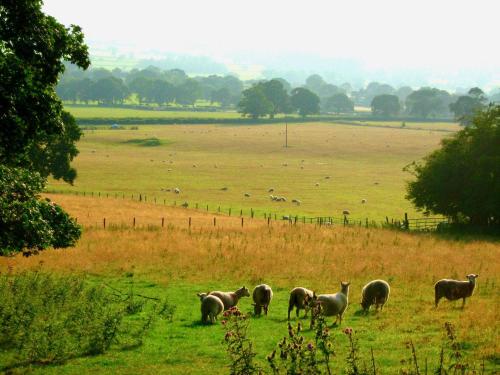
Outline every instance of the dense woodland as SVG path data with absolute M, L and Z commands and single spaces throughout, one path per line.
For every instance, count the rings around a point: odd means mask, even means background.
M 82 71 L 68 64 L 66 70 L 57 87 L 57 93 L 65 102 L 107 105 L 133 104 L 142 106 L 163 107 L 195 107 L 203 103 L 205 107 L 224 109 L 236 109 L 244 115 L 256 118 L 263 116 L 272 117 L 279 113 L 298 113 L 304 116 L 317 113 L 353 113 L 355 106 L 370 107 L 373 114 L 382 117 L 405 115 L 421 118 L 452 118 L 461 119 L 491 102 L 500 102 L 500 90 L 494 90 L 487 95 L 479 88 L 472 88 L 467 92 L 459 94 L 431 87 L 414 88 L 406 86 L 396 88 L 384 83 L 372 82 L 361 88 L 354 88 L 348 83 L 337 85 L 327 82 L 320 76 L 316 74 L 309 76 L 304 83 L 293 85 L 282 78 L 267 80 L 242 81 L 233 75 L 220 76 L 215 75 L 190 77 L 181 69 L 163 70 L 153 66 L 143 69 L 133 69 L 127 72 L 117 68 L 111 71 L 103 68 L 98 68 Z

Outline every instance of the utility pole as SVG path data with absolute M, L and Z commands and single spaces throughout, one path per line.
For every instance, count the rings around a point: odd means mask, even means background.
M 289 147 L 288 146 L 288 134 L 287 127 L 287 123 L 286 121 L 285 132 L 285 148 Z

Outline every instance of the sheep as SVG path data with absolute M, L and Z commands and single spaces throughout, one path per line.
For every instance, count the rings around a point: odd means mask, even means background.
M 176 187 L 177 188 L 174 188 L 175 195 L 176 194 L 180 194 L 181 190 L 180 192 L 180 189 Z
M 224 305 L 220 298 L 213 295 L 209 295 L 209 293 L 199 293 L 196 295 L 200 298 L 201 306 L 201 319 L 202 323 L 208 323 L 208 317 L 213 325 L 216 321 L 218 316 L 224 309 Z
M 227 187 L 223 187 L 219 190 L 226 191 L 229 189 Z
M 330 176 L 325 176 L 325 179 L 330 179 L 332 177 Z
M 475 279 L 479 276 L 476 274 L 470 274 L 466 276 L 469 281 L 461 281 L 449 279 L 443 279 L 438 281 L 435 285 L 435 307 L 437 308 L 440 299 L 443 297 L 451 301 L 457 300 L 461 298 L 463 299 L 462 308 L 464 308 L 465 303 L 465 299 L 473 294 L 476 284 Z
M 274 188 L 269 188 L 268 191 L 269 193 L 273 193 L 274 192 Z
M 317 183 L 316 181 L 315 186 L 319 187 L 320 185 L 318 181 Z
M 195 164 L 192 165 L 193 168 L 197 168 L 197 165 Z
M 343 215 L 350 215 L 350 211 L 348 210 L 343 210 Z
M 236 306 L 240 298 L 245 297 L 249 297 L 250 295 L 249 290 L 244 286 L 233 292 L 229 292 L 213 291 L 208 294 L 210 294 L 220 298 L 224 305 L 224 310 L 228 310 L 232 307 Z
M 270 196 L 269 194 L 269 198 L 273 201 L 274 201 L 276 197 L 275 196 L 271 194 Z
M 365 285 L 362 290 L 362 296 L 361 305 L 364 311 L 367 312 L 369 311 L 371 305 L 375 305 L 378 311 L 379 306 L 382 311 L 384 305 L 387 301 L 389 297 L 390 291 L 390 286 L 386 281 L 382 280 L 373 280 Z
M 300 309 L 304 309 L 305 311 L 304 317 L 307 317 L 307 314 L 310 308 L 309 303 L 312 300 L 314 292 L 310 290 L 302 287 L 295 287 L 290 293 L 289 303 L 288 310 L 288 320 L 290 320 L 290 314 L 294 307 L 296 310 L 296 315 L 298 319 Z
M 368 201 L 366 199 L 362 199 L 361 202 L 363 204 L 364 204 Z
M 325 316 L 336 316 L 335 325 L 339 320 L 339 326 L 342 322 L 342 318 L 345 311 L 348 305 L 349 282 L 341 282 L 341 291 L 337 293 L 333 294 L 324 294 L 316 296 L 317 295 L 313 294 L 313 298 L 311 304 L 314 306 L 318 304 L 321 306 L 321 314 Z M 312 314 L 311 321 L 311 326 L 314 326 L 315 318 L 314 314 Z
M 300 205 L 302 202 L 301 201 L 297 199 L 293 199 L 292 202 L 293 203 L 297 204 L 295 205 Z
M 245 198 L 246 197 L 250 197 L 252 195 L 249 193 L 244 193 Z
M 264 309 L 264 313 L 267 317 L 269 305 L 273 297 L 273 293 L 271 287 L 265 284 L 262 284 L 255 287 L 252 295 L 254 303 L 254 315 L 261 315 L 262 308 Z
M 181 204 L 182 207 L 187 208 L 188 208 L 189 205 L 188 202 L 183 202 L 185 203 Z

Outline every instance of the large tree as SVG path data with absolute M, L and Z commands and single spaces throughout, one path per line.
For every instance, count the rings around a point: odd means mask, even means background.
M 271 102 L 273 106 L 270 116 L 272 118 L 279 113 L 291 113 L 292 109 L 289 96 L 285 89 L 280 81 L 276 79 L 272 79 L 272 80 L 264 82 L 259 83 L 259 86 L 261 86 L 265 96 Z
M 334 112 L 338 114 L 341 113 L 350 113 L 354 112 L 354 103 L 346 94 L 340 93 L 332 96 L 328 98 L 324 101 L 324 110 Z
M 500 227 L 500 106 L 490 106 L 482 112 L 478 112 L 472 120 L 471 126 L 463 129 L 450 138 L 445 138 L 442 142 L 442 147 L 429 155 L 425 159 L 425 164 L 413 163 L 405 168 L 415 175 L 416 179 L 408 183 L 408 192 L 407 197 L 419 209 L 451 217 L 456 221 L 463 221 L 482 226 L 489 225 Z
M 271 115 L 274 111 L 274 107 L 271 101 L 267 98 L 261 85 L 255 85 L 243 91 L 242 98 L 238 104 L 238 112 L 242 113 L 243 117 L 247 115 L 255 119 L 262 116 Z
M 398 114 L 400 110 L 400 104 L 399 99 L 396 95 L 384 94 L 382 95 L 378 95 L 374 97 L 371 103 L 371 109 L 373 114 L 376 115 L 387 116 L 385 117 L 393 116 Z
M 485 106 L 486 99 L 482 90 L 476 87 L 469 89 L 468 95 L 461 96 L 453 103 L 449 105 L 450 110 L 454 115 L 456 120 L 460 122 L 463 126 L 469 125 L 474 114 L 476 112 L 484 108 Z
M 0 164 L 15 166 L 31 166 L 30 151 L 34 144 L 43 146 L 55 138 L 66 138 L 68 127 L 63 121 L 63 107 L 54 90 L 59 76 L 64 70 L 63 60 L 67 60 L 83 68 L 87 68 L 90 64 L 86 45 L 83 42 L 83 33 L 78 26 L 65 27 L 53 18 L 44 14 L 41 10 L 42 0 L 3 0 L 0 6 L 0 158 Z
M 83 34 L 79 26 L 66 27 L 41 11 L 42 0 L 3 0 L 0 4 L 0 183 L 0 254 L 19 251 L 26 248 L 41 249 L 51 246 L 70 246 L 79 236 L 79 227 L 58 206 L 44 203 L 37 197 L 49 174 L 72 183 L 77 172 L 69 166 L 77 151 L 75 144 L 81 134 L 73 118 L 63 111 L 62 104 L 55 91 L 59 76 L 65 70 L 64 59 L 85 69 L 89 66 L 88 50 L 83 41 Z
M 300 115 L 304 117 L 308 115 L 313 114 L 319 113 L 319 106 L 320 100 L 318 96 L 309 90 L 305 88 L 300 87 L 292 90 L 291 101 L 293 107 L 297 110 Z
M 412 115 L 426 118 L 430 116 L 443 115 L 447 115 L 449 112 L 449 105 L 452 101 L 452 97 L 448 92 L 434 88 L 425 87 L 413 92 L 406 98 L 406 110 Z

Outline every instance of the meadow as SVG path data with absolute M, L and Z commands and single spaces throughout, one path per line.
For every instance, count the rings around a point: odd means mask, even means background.
M 341 329 L 351 326 L 359 342 L 361 361 L 369 361 L 372 348 L 380 374 L 395 373 L 407 366 L 411 351 L 406 347 L 410 340 L 414 343 L 421 366 L 426 362 L 431 370 L 437 363 L 441 347 L 446 340 L 443 325 L 449 321 L 456 327 L 458 340 L 468 363 L 485 363 L 486 373 L 495 373 L 499 361 L 498 322 L 499 301 L 498 286 L 500 243 L 480 240 L 449 240 L 429 234 L 412 234 L 393 230 L 304 224 L 290 225 L 285 222 L 247 219 L 242 229 L 239 218 L 217 215 L 217 226 L 213 226 L 213 214 L 113 198 L 97 198 L 50 194 L 46 196 L 64 207 L 84 226 L 84 235 L 74 249 L 43 251 L 40 255 L 27 258 L 20 256 L 0 259 L 0 272 L 19 273 L 26 270 L 39 270 L 55 274 L 85 274 L 92 283 L 127 290 L 132 281 L 137 293 L 153 297 L 166 297 L 177 307 L 172 322 L 159 321 L 140 346 L 124 350 L 114 347 L 105 354 L 72 359 L 61 365 L 29 366 L 33 373 L 150 373 L 181 374 L 226 373 L 228 361 L 223 343 L 224 329 L 220 324 L 201 326 L 197 293 L 209 290 L 234 290 L 243 285 L 251 289 L 262 281 L 272 286 L 275 294 L 268 317 L 250 318 L 249 335 L 255 346 L 257 363 L 266 369 L 266 357 L 287 333 L 286 322 L 288 293 L 296 285 L 308 287 L 320 293 L 338 291 L 341 279 L 351 281 L 350 304 L 341 327 L 332 327 L 335 353 L 332 364 L 335 373 L 342 373 L 349 350 L 347 337 Z M 461 310 L 461 300 L 454 303 L 443 301 L 435 310 L 433 284 L 442 277 L 462 279 L 469 273 L 479 273 L 477 290 Z M 391 296 L 383 311 L 361 315 L 359 305 L 361 288 L 368 280 L 382 277 L 392 285 Z M 238 305 L 245 314 L 253 311 L 250 298 L 243 298 Z M 112 224 L 119 222 L 119 218 L 137 216 L 137 226 Z M 100 219 L 108 215 L 111 224 L 103 230 Z M 312 332 L 306 328 L 303 335 L 312 340 Z M 165 218 L 165 228 L 158 225 L 161 217 Z M 187 224 L 188 217 L 192 218 L 191 229 Z M 309 322 L 301 319 L 306 327 Z
M 107 126 L 98 126 L 84 131 L 84 135 L 78 145 L 80 152 L 74 163 L 79 175 L 73 186 L 50 180 L 49 190 L 134 195 L 142 194 L 171 204 L 187 202 L 190 206 L 209 207 L 210 211 L 222 210 L 236 212 L 243 210 L 248 213 L 252 209 L 262 217 L 264 212 L 280 215 L 329 216 L 339 217 L 346 208 L 354 219 L 381 221 L 386 217 L 401 219 L 406 211 L 411 217 L 420 216 L 405 198 L 405 181 L 413 177 L 402 170 L 405 165 L 421 158 L 437 147 L 442 139 L 458 129 L 458 125 L 441 123 L 407 123 L 403 129 L 400 122 L 367 122 L 354 124 L 338 123 L 305 123 L 288 125 L 288 147 L 285 148 L 285 126 L 280 124 L 266 125 L 170 125 L 140 126 L 133 130 L 127 125 L 124 130 L 112 130 Z M 288 202 L 275 202 L 270 200 L 269 188 L 275 189 L 272 194 L 286 197 Z M 172 193 L 176 186 L 182 191 L 179 195 Z M 294 198 L 302 202 L 300 206 L 291 203 Z

